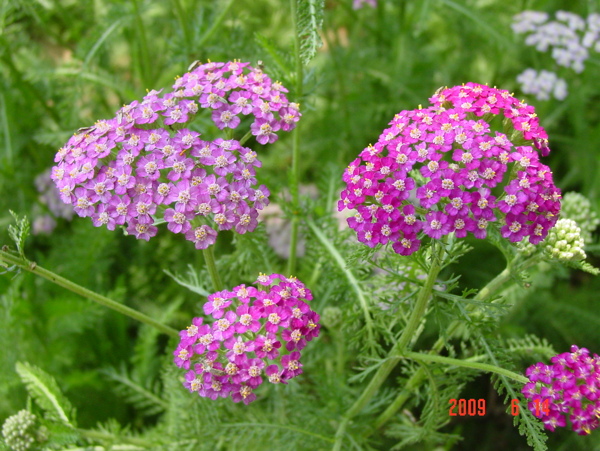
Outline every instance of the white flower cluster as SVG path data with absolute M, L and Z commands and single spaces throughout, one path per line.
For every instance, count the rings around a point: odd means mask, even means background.
M 522 93 L 534 95 L 538 100 L 549 100 L 553 96 L 559 100 L 563 100 L 568 96 L 566 80 L 558 77 L 556 73 L 544 70 L 538 72 L 532 68 L 528 68 L 524 72 L 517 76 L 517 81 L 520 82 Z
M 574 220 L 581 229 L 581 233 L 582 237 L 586 243 L 590 243 L 592 240 L 592 234 L 600 224 L 600 220 L 597 214 L 592 208 L 591 201 L 581 194 L 574 192 L 570 192 L 563 195 L 562 201 L 561 212 L 560 214 L 561 218 L 566 218 Z
M 584 71 L 584 64 L 590 55 L 590 51 L 600 52 L 600 14 L 592 13 L 585 19 L 574 13 L 565 11 L 558 11 L 555 16 L 555 20 L 550 20 L 548 13 L 537 11 L 525 11 L 515 16 L 512 28 L 515 33 L 527 35 L 525 43 L 541 52 L 551 51 L 551 55 L 558 65 L 571 69 L 578 73 Z M 559 100 L 563 100 L 567 94 L 566 82 L 554 73 L 547 71 L 542 71 L 538 74 L 534 69 L 528 69 L 518 76 L 517 80 L 521 85 L 524 93 L 535 95 L 538 100 L 548 100 L 551 94 Z
M 584 260 L 586 256 L 584 249 L 584 241 L 581 235 L 581 231 L 576 222 L 570 219 L 559 219 L 555 226 L 550 230 L 548 235 L 543 244 L 545 253 L 549 258 L 557 260 Z
M 533 46 L 539 51 L 544 52 L 550 49 L 553 57 L 559 65 L 572 69 L 580 74 L 584 68 L 584 62 L 588 59 L 590 49 L 600 53 L 600 14 L 592 13 L 585 19 L 571 12 L 561 11 L 556 12 L 556 20 L 548 21 L 549 17 L 546 13 L 535 11 L 524 11 L 514 17 L 514 22 L 512 26 L 513 31 L 518 34 L 529 33 L 525 41 L 526 45 Z
M 47 438 L 41 429 L 36 432 L 36 416 L 26 410 L 21 410 L 18 413 L 7 418 L 2 427 L 2 435 L 7 446 L 14 451 L 25 451 L 31 448 L 36 441 L 45 441 Z

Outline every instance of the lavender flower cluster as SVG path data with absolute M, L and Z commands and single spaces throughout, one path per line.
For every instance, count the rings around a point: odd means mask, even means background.
M 531 68 L 529 68 L 517 76 L 517 82 L 519 82 L 523 93 L 533 95 L 539 100 L 549 100 L 552 96 L 558 100 L 563 100 L 568 96 L 567 84 L 565 80 L 558 77 L 556 73 L 545 70 L 537 71 Z
M 34 235 L 41 234 L 50 234 L 56 226 L 56 222 L 55 218 L 63 218 L 69 221 L 72 219 L 74 213 L 72 208 L 61 201 L 58 191 L 50 178 L 51 171 L 48 169 L 37 176 L 34 182 L 39 195 L 38 200 L 50 213 L 43 213 L 34 207 L 34 219 L 32 225 L 32 232 Z
M 499 221 L 501 235 L 516 243 L 528 236 L 530 242 L 536 244 L 543 240 L 557 220 L 560 207 L 560 191 L 554 186 L 550 169 L 540 162 L 536 147 L 544 156 L 549 153 L 546 133 L 539 123 L 533 107 L 517 100 L 506 91 L 472 83 L 442 90 L 430 98 L 433 107 L 399 112 L 382 133 L 377 143 L 364 149 L 342 175 L 347 187 L 341 193 L 338 209 L 356 209 L 357 213 L 348 219 L 349 226 L 357 232 L 358 240 L 372 247 L 390 242 L 395 252 L 408 256 L 420 248 L 421 233 L 436 239 L 453 232 L 457 237 L 465 237 L 469 232 L 478 238 L 485 238 L 489 224 Z M 505 116 L 504 123 L 512 137 L 492 130 L 488 121 L 501 113 Z M 491 193 L 493 188 L 502 188 L 503 193 L 497 197 Z M 513 143 L 517 138 L 527 144 L 518 146 Z
M 526 371 L 526 375 L 531 381 L 523 386 L 522 393 L 529 400 L 528 407 L 536 417 L 541 418 L 547 430 L 554 431 L 556 427 L 566 427 L 566 418 L 570 420 L 574 431 L 581 435 L 586 435 L 599 426 L 600 406 L 600 357 L 595 354 L 591 356 L 586 348 L 579 348 L 573 344 L 570 353 L 562 353 L 551 358 L 552 365 L 548 365 L 541 362 L 531 366 Z
M 211 110 L 211 119 L 219 129 L 234 129 L 241 124 L 240 116 L 254 117 L 250 130 L 261 145 L 277 141 L 277 130 L 288 131 L 294 128 L 300 117 L 297 104 L 290 103 L 285 96 L 286 89 L 278 82 L 274 82 L 261 70 L 238 61 L 225 63 L 210 63 L 199 65 L 176 80 L 172 91 L 161 96 L 159 91 L 150 91 L 141 102 L 135 101 L 119 110 L 113 119 L 99 121 L 92 127 L 79 131 L 56 154 L 52 177 L 60 193 L 62 201 L 73 206 L 79 216 L 92 218 L 94 226 L 104 225 L 111 230 L 121 225 L 138 238 L 148 240 L 157 233 L 152 215 L 163 216 L 171 232 L 184 234 L 200 250 L 214 244 L 218 231 L 233 229 L 240 234 L 256 228 L 258 211 L 268 204 L 269 189 L 257 185 L 255 168 L 262 166 L 256 153 L 233 139 L 202 140 L 200 133 L 184 127 L 203 109 Z
M 185 376 L 184 386 L 203 397 L 214 399 L 231 396 L 233 401 L 248 404 L 257 398 L 253 391 L 263 383 L 263 376 L 272 384 L 284 383 L 302 373 L 301 351 L 309 341 L 318 336 L 320 327 L 318 314 L 311 310 L 307 302 L 312 300 L 312 294 L 300 281 L 293 277 L 287 278 L 279 274 L 259 275 L 257 282 L 259 288 L 242 285 L 210 295 L 203 308 L 206 315 L 212 316 L 215 321 L 210 324 L 198 317 L 194 319 L 191 325 L 180 333 L 181 340 L 173 354 L 175 365 L 189 370 Z
M 373 8 L 377 8 L 377 0 L 353 0 L 353 9 L 357 10 L 362 8 L 363 6 L 367 4 Z
M 584 69 L 584 63 L 590 56 L 590 51 L 600 52 L 600 14 L 592 13 L 585 19 L 571 12 L 563 11 L 558 11 L 555 16 L 556 20 L 549 20 L 548 13 L 537 11 L 524 11 L 514 17 L 512 28 L 515 33 L 527 35 L 525 42 L 528 46 L 533 46 L 540 52 L 551 50 L 551 54 L 556 63 L 561 66 L 571 69 L 580 74 Z M 532 69 L 528 69 L 517 77 L 523 88 L 523 92 L 535 95 L 538 100 L 547 100 L 551 92 L 559 100 L 563 100 L 567 95 L 565 79 L 559 78 L 554 72 L 544 71 L 533 78 Z

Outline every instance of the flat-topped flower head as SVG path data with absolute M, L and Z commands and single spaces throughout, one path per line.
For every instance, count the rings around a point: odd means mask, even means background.
M 308 302 L 312 301 L 312 293 L 298 279 L 277 274 L 261 274 L 255 284 L 260 287 L 240 285 L 230 290 L 225 290 L 211 294 L 204 306 L 204 312 L 213 318 L 213 323 L 195 317 L 191 325 L 180 332 L 180 343 L 174 351 L 174 364 L 187 370 L 184 385 L 190 391 L 212 399 L 230 396 L 233 401 L 248 404 L 257 398 L 254 392 L 265 380 L 271 383 L 284 383 L 302 373 L 301 352 L 309 342 L 320 334 L 319 315 L 310 308 Z
M 148 240 L 159 231 L 153 224 L 157 218 L 164 218 L 170 231 L 183 234 L 201 250 L 214 243 L 218 231 L 235 228 L 239 234 L 256 228 L 258 211 L 268 204 L 269 189 L 256 184 L 255 169 L 258 159 L 248 164 L 243 157 L 252 151 L 233 140 L 204 141 L 200 139 L 200 134 L 187 129 L 171 132 L 164 129 L 140 129 L 133 127 L 114 139 L 107 138 L 119 129 L 118 120 L 104 121 L 104 126 L 82 134 L 75 134 L 64 147 L 66 156 L 58 155 L 52 177 L 61 195 L 62 201 L 71 205 L 79 216 L 91 218 L 96 226 L 105 225 L 112 231 L 118 225 L 124 225 L 129 233 L 140 239 Z M 101 141 L 109 147 L 109 155 L 102 157 L 95 153 L 95 144 Z M 255 194 L 259 189 L 261 194 L 259 200 Z
M 260 144 L 272 143 L 278 139 L 278 130 L 288 131 L 292 130 L 301 116 L 298 104 L 289 101 L 285 94 L 289 91 L 279 82 L 275 82 L 260 68 L 256 68 L 245 62 L 234 61 L 226 63 L 216 63 L 196 64 L 189 72 L 178 78 L 173 86 L 173 92 L 177 98 L 177 102 L 172 102 L 162 114 L 166 117 L 183 102 L 188 101 L 200 104 L 200 107 L 212 110 L 211 119 L 219 129 L 234 129 L 240 126 L 243 116 L 252 116 L 251 132 Z
M 488 227 L 496 227 L 504 237 L 513 242 L 518 242 L 526 238 L 532 243 L 537 244 L 542 241 L 558 218 L 560 206 L 560 191 L 554 186 L 549 168 L 541 163 L 537 152 L 529 145 L 515 145 L 507 135 L 493 130 L 487 120 L 471 113 L 479 98 L 463 94 L 464 107 L 449 108 L 433 107 L 400 112 L 394 118 L 375 144 L 364 149 L 348 167 L 343 176 L 346 187 L 341 194 L 338 209 L 356 210 L 356 214 L 348 219 L 349 226 L 357 232 L 358 240 L 372 247 L 391 242 L 394 251 L 403 255 L 409 255 L 419 249 L 423 235 L 438 239 L 453 232 L 460 238 L 470 233 L 477 238 L 486 238 Z M 500 105 L 506 100 L 499 94 L 496 104 Z
M 430 100 L 434 106 L 446 108 L 450 107 L 459 108 L 478 117 L 486 115 L 497 115 L 502 114 L 512 125 L 512 130 L 522 135 L 522 139 L 528 141 L 542 152 L 542 156 L 547 156 L 550 152 L 548 145 L 548 136 L 545 130 L 540 124 L 534 108 L 526 103 L 515 98 L 509 91 L 469 82 L 468 84 L 438 90 Z
M 542 421 L 547 430 L 553 431 L 558 427 L 566 427 L 568 419 L 572 425 L 572 429 L 580 435 L 586 435 L 599 426 L 600 400 L 600 358 L 596 353 L 592 356 L 586 348 L 580 348 L 573 345 L 570 352 L 559 354 L 551 358 L 551 364 L 538 363 L 529 367 L 526 371 L 526 375 L 531 381 L 523 386 L 522 393 L 529 400 L 528 407 L 534 415 Z
M 218 231 L 232 229 L 241 234 L 254 230 L 257 225 L 258 211 L 268 205 L 269 190 L 264 186 L 257 186 L 256 169 L 262 165 L 255 152 L 235 139 L 205 139 L 202 134 L 186 126 L 204 109 L 211 110 L 210 117 L 219 129 L 236 129 L 245 115 L 255 117 L 252 123 L 244 122 L 261 145 L 278 140 L 277 131 L 293 129 L 300 116 L 298 104 L 289 102 L 285 95 L 287 91 L 281 83 L 272 81 L 262 70 L 241 62 L 195 64 L 191 70 L 176 80 L 172 92 L 150 91 L 141 102 L 135 101 L 122 107 L 113 119 L 98 121 L 94 126 L 79 130 L 57 153 L 51 177 L 58 189 L 62 202 L 71 205 L 79 216 L 90 217 L 96 226 L 104 225 L 111 230 L 121 225 L 138 239 L 150 240 L 159 230 L 152 224 L 163 217 L 170 232 L 182 234 L 200 250 L 214 244 Z

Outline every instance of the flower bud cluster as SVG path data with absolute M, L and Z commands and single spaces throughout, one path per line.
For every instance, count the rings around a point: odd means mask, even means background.
M 585 243 L 590 243 L 592 240 L 592 234 L 600 224 L 600 219 L 597 214 L 592 208 L 591 202 L 583 195 L 576 192 L 570 192 L 563 195 L 561 210 L 561 218 L 573 219 L 581 229 L 581 235 Z
M 489 224 L 499 222 L 501 235 L 516 243 L 527 237 L 534 244 L 541 242 L 555 223 L 560 209 L 560 191 L 554 186 L 550 169 L 539 161 L 539 155 L 531 145 L 515 145 L 506 134 L 492 131 L 488 120 L 503 112 L 505 125 L 512 126 L 512 136 L 517 135 L 547 154 L 549 150 L 545 132 L 540 125 L 533 108 L 511 96 L 508 92 L 471 83 L 465 86 L 441 90 L 431 99 L 434 107 L 400 112 L 382 133 L 377 143 L 369 146 L 349 166 L 342 177 L 347 187 L 341 194 L 338 209 L 356 209 L 356 215 L 348 219 L 349 226 L 357 232 L 358 240 L 372 247 L 390 242 L 395 252 L 404 255 L 413 254 L 420 246 L 420 233 L 436 239 L 453 232 L 458 237 L 465 237 L 469 232 L 478 238 L 485 238 Z M 498 197 L 491 193 L 495 187 L 502 188 L 503 194 Z
M 324 308 L 321 316 L 321 323 L 326 327 L 332 329 L 336 329 L 342 323 L 343 319 L 343 315 L 342 311 L 339 307 L 333 306 L 329 306 Z
M 263 383 L 263 378 L 273 384 L 284 383 L 302 373 L 301 351 L 309 341 L 318 336 L 320 327 L 318 314 L 311 310 L 307 302 L 312 300 L 312 294 L 300 281 L 277 274 L 259 276 L 257 282 L 259 288 L 242 285 L 210 295 L 203 311 L 215 320 L 210 324 L 201 318 L 195 318 L 190 326 L 180 333 L 181 340 L 173 354 L 175 365 L 189 370 L 185 376 L 184 386 L 203 397 L 214 399 L 231 396 L 233 401 L 248 404 L 257 398 L 253 391 Z
M 566 81 L 558 77 L 556 73 L 544 70 L 538 72 L 531 68 L 529 68 L 516 77 L 519 84 L 520 82 L 522 93 L 534 95 L 539 101 L 549 100 L 552 96 L 558 100 L 564 100 L 568 94 Z
M 157 233 L 153 215 L 164 217 L 170 231 L 183 234 L 201 250 L 214 243 L 218 231 L 232 229 L 241 234 L 256 228 L 258 211 L 268 204 L 269 189 L 256 184 L 256 170 L 261 164 L 255 152 L 233 139 L 204 140 L 199 133 L 184 126 L 203 110 L 211 110 L 211 118 L 217 127 L 235 129 L 241 122 L 240 116 L 252 116 L 251 132 L 260 144 L 275 142 L 277 130 L 290 131 L 299 119 L 298 105 L 287 101 L 284 87 L 248 64 L 234 61 L 227 63 L 210 63 L 199 66 L 177 79 L 173 92 L 162 94 L 158 91 L 150 91 L 140 103 L 136 101 L 123 107 L 113 119 L 99 121 L 92 127 L 79 131 L 56 154 L 52 176 L 63 202 L 72 205 L 79 216 L 92 218 L 95 226 L 104 225 L 111 230 L 122 225 L 139 239 L 148 240 Z
M 37 442 L 44 442 L 47 438 L 45 432 L 42 427 L 38 429 L 36 416 L 26 410 L 21 410 L 18 413 L 7 418 L 2 427 L 2 435 L 7 446 L 14 451 L 24 451 L 30 449 Z
M 544 242 L 544 252 L 549 258 L 559 260 L 583 260 L 587 257 L 584 248 L 584 241 L 581 235 L 581 231 L 576 222 L 570 219 L 559 219 L 554 227 L 550 230 L 548 235 Z
M 531 381 L 523 386 L 522 393 L 529 400 L 528 407 L 535 416 L 543 421 L 546 429 L 553 431 L 558 427 L 566 427 L 566 418 L 570 420 L 573 430 L 580 435 L 586 435 L 599 426 L 598 418 L 600 414 L 600 357 L 595 354 L 591 356 L 586 348 L 579 348 L 573 344 L 570 353 L 563 353 L 551 358 L 552 364 L 548 365 L 541 362 L 531 366 L 526 371 L 526 375 Z

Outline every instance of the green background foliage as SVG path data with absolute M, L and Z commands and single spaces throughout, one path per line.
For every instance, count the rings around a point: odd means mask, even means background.
M 365 146 L 376 141 L 381 131 L 398 111 L 424 105 L 437 88 L 472 81 L 510 90 L 534 105 L 549 135 L 552 154 L 544 162 L 553 168 L 556 184 L 564 191 L 577 190 L 599 204 L 600 94 L 600 56 L 593 52 L 582 75 L 556 66 L 550 56 L 531 49 L 509 28 L 513 16 L 528 8 L 552 13 L 563 8 L 583 16 L 600 11 L 599 1 L 538 0 L 379 0 L 378 8 L 353 9 L 351 0 L 325 0 L 322 17 L 306 16 L 300 25 L 310 27 L 303 50 L 309 63 L 304 69 L 302 99 L 295 96 L 294 38 L 289 2 L 278 0 L 92 0 L 2 0 L 0 10 L 0 244 L 10 244 L 6 226 L 13 222 L 9 209 L 33 219 L 47 208 L 40 203 L 33 179 L 53 165 L 54 154 L 77 128 L 92 125 L 97 119 L 110 118 L 121 105 L 142 97 L 148 89 L 165 88 L 195 60 L 264 62 L 265 71 L 290 89 L 290 99 L 302 103 L 300 183 L 317 187 L 315 196 L 301 196 L 300 222 L 305 252 L 299 259 L 297 275 L 314 292 L 313 308 L 322 315 L 328 307 L 334 316 L 303 354 L 304 374 L 287 386 L 265 387 L 259 400 L 250 406 L 235 405 L 229 400 L 212 401 L 192 396 L 180 385 L 181 373 L 169 362 L 176 343 L 153 330 L 30 275 L 9 273 L 0 277 L 0 421 L 31 404 L 15 365 L 25 361 L 51 376 L 77 413 L 77 427 L 97 430 L 96 443 L 126 443 L 133 436 L 158 444 L 165 437 L 180 438 L 163 449 L 329 449 L 341 416 L 360 392 L 360 371 L 368 372 L 398 334 L 404 321 L 393 322 L 382 305 L 398 303 L 419 289 L 405 277 L 418 278 L 418 263 L 390 257 L 401 276 L 379 273 L 361 259 L 369 255 L 340 231 L 333 215 L 344 169 Z M 180 330 L 201 312 L 204 293 L 212 291 L 202 257 L 184 237 L 162 232 L 148 243 L 94 226 L 89 219 L 74 218 L 71 222 L 61 219 L 52 234 L 31 236 L 24 249 L 29 259 L 86 287 L 139 310 Z M 395 370 L 382 391 L 349 428 L 348 449 L 389 449 L 401 443 L 412 449 L 529 449 L 513 424 L 508 401 L 494 390 L 495 379 L 466 369 L 428 370 L 431 383 L 412 394 L 405 408 L 383 432 L 370 431 L 368 426 L 419 366 L 408 361 Z M 494 335 L 504 352 L 496 357 L 517 372 L 576 343 L 600 354 L 598 299 L 600 281 L 586 273 L 546 265 L 531 271 L 524 282 L 506 292 L 511 307 L 503 311 Z M 263 226 L 246 237 L 223 233 L 216 246 L 217 264 L 226 287 L 254 281 L 258 272 L 284 272 L 285 260 L 272 249 Z M 505 267 L 501 253 L 487 242 L 468 240 L 473 249 L 444 271 L 441 280 L 456 284 L 457 290 L 482 287 Z M 264 166 L 259 175 L 289 218 L 293 214 L 283 201 L 289 189 L 292 137 L 283 135 L 276 143 L 258 151 Z M 556 70 L 569 84 L 570 95 L 563 101 L 537 101 L 521 94 L 514 78 L 526 68 Z M 547 445 L 552 450 L 600 449 L 599 439 L 562 430 L 550 435 Z M 448 418 L 449 398 L 486 398 L 487 414 L 481 417 Z M 455 306 L 448 304 L 435 309 L 419 344 L 430 347 Z M 467 332 L 449 352 L 462 354 L 461 345 L 475 353 L 486 348 Z M 375 325 L 369 339 L 359 293 L 365 298 Z M 320 49 L 311 26 L 322 22 Z M 597 245 L 590 246 L 590 261 L 598 266 Z M 65 447 L 77 439 L 64 432 Z M 332 249 L 352 264 L 341 264 Z M 176 279 L 196 288 L 187 291 Z M 320 1 L 304 2 L 318 8 Z

